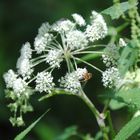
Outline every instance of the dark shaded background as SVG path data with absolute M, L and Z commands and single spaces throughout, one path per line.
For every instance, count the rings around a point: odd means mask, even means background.
M 65 18 L 70 17 L 72 13 L 78 13 L 82 14 L 85 18 L 89 17 L 91 10 L 96 10 L 100 12 L 104 9 L 112 5 L 112 0 L 0 0 L 0 140 L 11 140 L 21 131 L 26 127 L 18 128 L 13 128 L 9 122 L 8 119 L 10 115 L 10 112 L 6 106 L 8 102 L 4 97 L 4 89 L 5 87 L 3 81 L 2 76 L 4 72 L 11 68 L 14 69 L 16 64 L 16 61 L 20 54 L 19 53 L 22 44 L 28 41 L 32 44 L 37 33 L 37 30 L 42 23 L 46 21 L 52 23 L 61 18 Z M 39 102 L 37 100 L 38 97 L 36 95 L 31 101 L 34 106 L 35 111 L 33 113 L 29 113 L 25 115 L 25 119 L 27 126 L 39 117 L 48 108 L 52 108 L 48 115 L 44 118 L 40 122 L 29 135 L 26 140 L 53 140 L 55 136 L 59 135 L 64 128 L 70 126 L 74 124 L 78 125 L 81 132 L 86 133 L 90 132 L 94 136 L 98 128 L 95 120 L 90 111 L 84 104 L 84 103 L 75 97 L 58 96 L 48 99 L 47 101 Z M 101 80 L 99 73 L 94 72 L 94 76 L 89 82 L 86 86 L 85 90 L 90 98 L 96 105 L 100 110 L 103 107 L 99 105 L 100 101 L 96 98 L 98 94 L 102 92 L 100 79 Z M 122 123 L 121 122 L 118 114 L 118 116 L 115 121 Z M 99 60 L 94 62 L 95 64 L 100 66 Z

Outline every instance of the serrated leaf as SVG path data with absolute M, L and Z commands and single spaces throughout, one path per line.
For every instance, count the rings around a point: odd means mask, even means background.
M 116 94 L 116 100 L 120 102 L 123 102 L 131 106 L 133 106 L 137 108 L 138 109 L 140 109 L 140 88 L 132 88 L 134 89 L 130 89 L 126 91 L 123 90 L 117 93 Z
M 132 119 L 131 119 L 120 131 L 116 136 L 114 140 L 126 140 L 134 133 L 140 128 L 140 116 L 137 117 Z
M 46 114 L 50 109 L 48 110 L 43 114 L 34 122 L 23 131 L 14 138 L 14 140 L 21 140 L 32 130 L 35 126 Z
M 118 19 L 123 13 L 132 8 L 136 6 L 137 4 L 137 2 L 130 3 L 128 2 L 123 2 L 119 4 L 116 4 L 102 11 L 101 13 L 108 15 L 110 15 L 112 19 Z

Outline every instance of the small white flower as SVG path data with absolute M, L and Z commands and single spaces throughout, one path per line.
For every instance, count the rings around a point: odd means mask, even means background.
M 43 53 L 41 52 L 45 51 L 45 49 L 46 49 L 49 44 L 50 46 L 51 40 L 52 42 L 53 35 L 48 33 L 44 34 L 43 36 L 39 35 L 35 38 L 34 46 L 37 53 L 38 54 Z
M 50 93 L 51 93 L 51 91 L 54 87 L 55 84 L 53 82 L 53 78 L 51 74 L 52 73 L 46 72 L 41 72 L 37 74 L 36 83 L 36 88 L 35 86 L 36 91 L 39 91 L 40 93 L 44 91 Z
M 45 22 L 45 24 L 44 22 L 38 30 L 38 34 L 41 36 L 45 35 L 47 33 L 51 30 L 51 27 L 49 23 L 47 22 Z
M 29 78 L 30 78 L 30 74 L 31 75 L 33 71 L 31 63 L 29 59 L 25 58 L 24 59 L 21 55 L 21 58 L 20 56 L 17 62 L 17 66 L 16 66 L 18 70 L 18 73 L 22 75 L 24 78 L 24 79 Z
M 87 69 L 85 68 L 77 68 L 77 70 L 75 72 L 78 77 L 79 80 L 84 78 L 83 77 L 83 76 L 88 73 Z
M 76 23 L 80 26 L 85 26 L 86 24 L 86 23 L 83 17 L 80 15 L 76 13 L 74 14 L 72 14 L 72 16 Z
M 124 47 L 127 46 L 127 45 L 123 38 L 120 38 L 119 41 L 119 45 L 120 47 Z
M 74 30 L 69 32 L 66 34 L 66 39 L 68 47 L 72 50 L 83 48 L 87 46 L 88 45 L 88 41 L 84 33 L 78 30 Z
M 102 81 L 104 86 L 107 87 L 112 88 L 113 87 L 117 87 L 115 88 L 119 87 L 119 86 L 121 79 L 120 74 L 118 69 L 114 67 L 110 67 L 112 68 L 109 68 L 105 71 L 102 73 Z
M 52 49 L 54 50 L 50 50 L 47 55 L 46 58 L 46 62 L 49 63 L 50 66 L 53 67 L 60 67 L 60 63 L 64 60 L 62 58 L 62 54 L 63 52 L 62 51 L 57 49 Z
M 87 27 L 85 33 L 87 37 L 89 40 L 89 41 L 94 42 L 96 40 L 98 40 L 104 38 L 107 34 L 107 29 L 108 31 L 107 26 L 102 16 L 103 15 L 101 15 L 94 11 L 93 13 L 92 11 L 92 18 L 91 16 L 92 22 L 91 20 L 91 25 L 87 25 Z
M 93 20 L 97 18 L 98 15 L 99 17 L 99 13 L 95 12 L 97 11 L 93 11 L 91 12 L 92 16 L 90 18 Z
M 117 64 L 120 56 L 119 52 L 119 49 L 116 45 L 112 44 L 110 44 L 105 48 L 104 53 L 102 56 L 103 60 L 103 63 L 107 66 L 105 67 L 116 66 Z
M 25 58 L 30 59 L 32 56 L 32 51 L 31 46 L 29 42 L 27 42 L 22 46 L 21 51 L 21 56 Z
M 18 96 L 23 92 L 26 90 L 27 84 L 23 79 L 19 78 L 17 79 L 13 82 L 13 90 L 17 95 Z
M 13 82 L 16 80 L 17 76 L 14 71 L 10 69 L 11 70 L 7 70 L 9 71 L 3 75 L 3 77 L 5 81 L 7 88 L 12 88 L 13 86 Z
M 64 89 L 73 93 L 78 93 L 81 87 L 81 86 L 78 75 L 74 72 L 70 73 L 67 73 L 64 78 L 63 76 L 60 80 L 60 86 L 64 88 L 66 88 Z
M 59 33 L 63 32 L 67 32 L 73 29 L 74 29 L 75 25 L 73 22 L 67 19 L 65 20 L 61 20 L 57 22 L 52 26 L 53 30 L 59 32 Z

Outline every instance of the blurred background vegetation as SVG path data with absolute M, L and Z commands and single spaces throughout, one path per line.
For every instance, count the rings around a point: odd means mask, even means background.
M 25 117 L 26 126 L 21 128 L 13 128 L 8 120 L 10 113 L 6 105 L 8 101 L 4 97 L 4 90 L 5 86 L 2 77 L 3 73 L 10 69 L 15 69 L 16 61 L 20 54 L 19 53 L 22 44 L 28 41 L 32 44 L 37 33 L 37 30 L 42 23 L 46 21 L 52 23 L 61 18 L 69 18 L 72 13 L 78 13 L 82 15 L 86 18 L 88 18 L 90 14 L 91 10 L 101 11 L 106 8 L 112 5 L 112 1 L 108 0 L 102 1 L 104 0 L 0 0 L 0 140 L 9 140 L 13 139 L 16 135 L 24 129 L 41 115 L 46 109 L 51 108 L 51 110 L 39 123 L 32 131 L 28 136 L 27 140 L 54 140 L 57 136 L 63 132 L 64 128 L 74 125 L 77 125 L 82 133 L 90 133 L 94 136 L 97 131 L 97 125 L 95 120 L 90 111 L 84 104 L 84 103 L 75 97 L 58 96 L 51 98 L 46 101 L 40 102 L 37 101 L 39 95 L 34 96 L 31 101 L 34 107 L 35 112 L 26 114 Z M 93 73 L 93 77 L 86 86 L 85 90 L 90 99 L 94 102 L 98 109 L 102 109 L 101 102 L 102 101 L 97 98 L 99 94 L 103 92 L 103 88 L 100 81 L 102 77 L 95 71 L 90 71 Z M 117 129 L 128 120 L 123 121 L 123 115 L 127 112 L 124 110 L 120 112 L 112 112 L 113 118 L 114 123 Z M 95 60 L 93 63 L 98 66 L 102 67 L 101 62 Z M 119 115 L 121 112 L 121 116 Z

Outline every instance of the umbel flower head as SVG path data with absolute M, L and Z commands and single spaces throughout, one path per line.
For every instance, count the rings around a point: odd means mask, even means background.
M 6 97 L 13 99 L 13 103 L 9 105 L 10 109 L 14 111 L 14 116 L 10 119 L 13 125 L 20 125 L 24 123 L 17 123 L 22 118 L 22 114 L 32 110 L 31 104 L 29 107 L 29 102 L 30 96 L 34 93 L 42 93 L 42 95 L 46 93 L 51 94 L 55 88 L 60 88 L 67 91 L 77 94 L 82 90 L 81 79 L 84 79 L 84 77 L 88 72 L 86 68 L 78 68 L 78 63 L 76 62 L 81 62 L 92 67 L 100 72 L 102 72 L 100 69 L 93 65 L 80 58 L 82 55 L 90 53 L 92 54 L 97 53 L 101 54 L 103 53 L 96 48 L 95 40 L 103 39 L 107 34 L 107 27 L 104 19 L 101 14 L 97 13 L 97 12 L 93 11 L 90 19 L 90 23 L 86 23 L 85 19 L 80 15 L 76 13 L 72 14 L 73 20 L 66 19 L 62 19 L 56 22 L 51 25 L 47 22 L 43 23 L 39 29 L 37 35 L 34 40 L 34 45 L 32 48 L 29 42 L 23 44 L 20 52 L 20 56 L 17 61 L 17 66 L 16 64 L 17 71 L 10 70 L 4 74 L 4 78 L 6 85 L 7 89 L 7 93 Z M 59 69 L 61 70 L 61 65 L 66 67 L 66 74 L 64 77 L 60 76 L 57 80 L 54 76 L 54 72 Z M 43 64 L 44 63 L 46 67 L 44 69 L 40 68 L 39 71 L 39 66 Z

